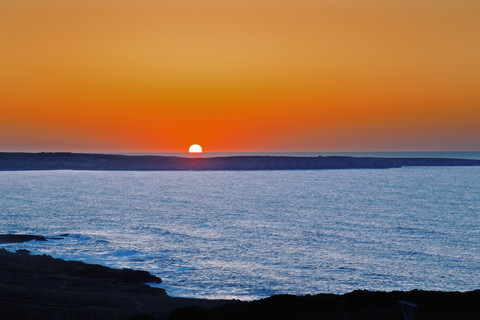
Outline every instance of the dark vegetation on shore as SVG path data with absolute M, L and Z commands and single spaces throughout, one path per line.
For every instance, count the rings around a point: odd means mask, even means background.
M 438 292 L 414 290 L 409 292 L 382 292 L 356 291 L 342 295 L 326 294 L 300 296 L 286 295 L 279 295 L 251 302 L 178 298 L 169 297 L 163 289 L 151 287 L 144 284 L 154 282 L 161 283 L 161 279 L 144 271 L 125 269 L 120 270 L 79 262 L 56 259 L 46 255 L 31 255 L 27 250 L 19 250 L 14 253 L 0 248 L 0 319 L 138 319 L 210 319 L 214 320 L 227 319 L 304 319 L 359 319 L 403 319 L 405 314 L 413 315 L 412 319 L 480 319 L 480 290 L 468 292 Z M 0 235 L 0 243 L 32 241 L 46 241 L 46 237 L 29 235 Z
M 430 158 L 398 158 L 334 156 L 320 157 L 264 156 L 238 156 L 203 158 L 199 157 L 149 156 L 138 156 L 95 154 L 63 153 L 0 153 L 0 170 L 6 171 L 25 170 L 139 170 L 147 171 L 174 170 L 303 170 L 334 169 L 397 168 L 407 166 L 480 166 L 480 160 L 464 159 Z

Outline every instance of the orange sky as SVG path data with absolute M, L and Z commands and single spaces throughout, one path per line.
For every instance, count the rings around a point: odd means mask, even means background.
M 364 151 L 387 150 L 480 150 L 480 1 L 475 0 L 198 0 L 1 0 L 0 5 L 0 151 L 153 152 L 182 152 L 196 142 L 209 152 L 254 151 Z

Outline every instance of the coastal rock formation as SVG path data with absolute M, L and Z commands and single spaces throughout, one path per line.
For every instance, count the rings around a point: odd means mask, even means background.
M 19 243 L 28 242 L 33 240 L 40 241 L 44 241 L 48 240 L 45 237 L 41 236 L 33 235 L 13 234 L 0 234 L 0 244 L 5 243 Z
M 288 295 L 279 295 L 251 302 L 217 307 L 208 310 L 197 307 L 191 307 L 178 309 L 171 313 L 168 319 L 173 320 L 193 319 L 200 320 L 229 320 L 240 319 L 277 320 L 318 319 L 341 320 L 392 319 L 415 319 L 419 320 L 434 319 L 454 320 L 475 319 L 480 319 L 480 311 L 477 306 L 480 299 L 480 290 L 462 293 L 458 292 L 439 292 L 415 290 L 407 292 L 373 292 L 361 290 L 342 295 L 324 294 L 300 296 Z
M 121 319 L 136 318 L 141 319 L 164 318 L 175 309 L 182 307 L 196 306 L 208 309 L 214 306 L 231 302 L 207 300 L 174 298 L 167 296 L 163 289 L 151 287 L 144 284 L 153 282 L 160 283 L 161 279 L 144 271 L 139 271 L 127 269 L 119 270 L 97 265 L 86 264 L 82 262 L 66 261 L 45 255 L 30 255 L 27 250 L 21 250 L 15 253 L 0 248 L 0 319 L 5 320 L 12 319 L 34 319 L 38 320 L 69 319 Z

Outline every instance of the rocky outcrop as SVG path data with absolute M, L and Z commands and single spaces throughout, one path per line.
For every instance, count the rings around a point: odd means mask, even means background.
M 45 255 L 30 255 L 26 249 L 13 253 L 0 248 L 0 319 L 4 320 L 13 319 L 53 319 L 153 319 L 164 318 L 175 309 L 183 307 L 195 306 L 208 309 L 214 306 L 232 302 L 216 300 L 186 299 L 169 297 L 163 289 L 151 287 L 143 283 L 153 282 L 160 283 L 161 279 L 145 271 L 139 271 L 127 269 L 119 270 L 97 265 L 87 264 L 82 262 L 66 261 Z
M 279 295 L 251 302 L 205 309 L 197 307 L 191 307 L 178 309 L 171 313 L 168 319 L 173 320 L 187 319 L 210 320 L 257 319 L 268 320 L 326 319 L 331 320 L 401 319 L 408 319 L 423 319 L 440 319 L 449 320 L 480 319 L 480 311 L 478 307 L 478 301 L 480 301 L 480 290 L 468 292 L 441 292 L 414 290 L 407 292 L 374 292 L 361 290 L 342 295 L 324 294 L 300 296 L 288 295 Z
M 33 240 L 40 241 L 44 241 L 48 240 L 45 237 L 36 235 L 13 234 L 0 234 L 0 244 L 5 243 L 19 243 L 28 242 Z

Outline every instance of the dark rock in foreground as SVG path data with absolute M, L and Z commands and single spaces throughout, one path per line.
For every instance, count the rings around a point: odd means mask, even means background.
M 0 244 L 5 243 L 19 243 L 28 242 L 33 240 L 40 241 L 44 241 L 48 240 L 45 237 L 36 235 L 32 235 L 14 234 L 0 234 Z
M 325 294 L 301 296 L 285 295 L 274 296 L 261 300 L 238 304 L 215 307 L 208 310 L 197 307 L 180 308 L 171 313 L 168 319 L 173 320 L 187 319 L 220 320 L 248 319 L 257 320 L 293 320 L 300 319 L 304 320 L 315 319 L 342 320 L 393 319 L 415 319 L 419 320 L 434 319 L 452 320 L 475 319 L 480 319 L 480 310 L 478 306 L 480 299 L 480 290 L 462 293 L 458 292 L 438 292 L 414 290 L 407 292 L 382 292 L 356 291 L 343 295 Z
M 118 270 L 96 265 L 86 264 L 82 262 L 66 261 L 43 255 L 31 255 L 25 250 L 21 250 L 16 253 L 12 253 L 4 249 L 0 249 L 0 319 L 114 319 L 127 319 L 131 317 L 146 318 L 164 318 L 174 310 L 180 307 L 197 306 L 207 309 L 220 304 L 231 303 L 226 301 L 174 298 L 167 296 L 164 290 L 148 286 L 143 283 L 155 282 L 160 283 L 161 279 L 144 271 L 137 271 L 128 269 Z
M 334 156 L 324 157 L 259 156 L 238 156 L 203 158 L 195 158 L 164 156 L 137 156 L 94 154 L 62 153 L 0 153 L 0 170 L 6 171 L 23 170 L 59 170 L 63 169 L 76 170 L 148 170 L 152 171 L 165 170 L 307 170 L 330 169 L 359 169 L 396 168 L 406 166 L 480 166 L 480 160 L 435 158 L 398 158 Z

